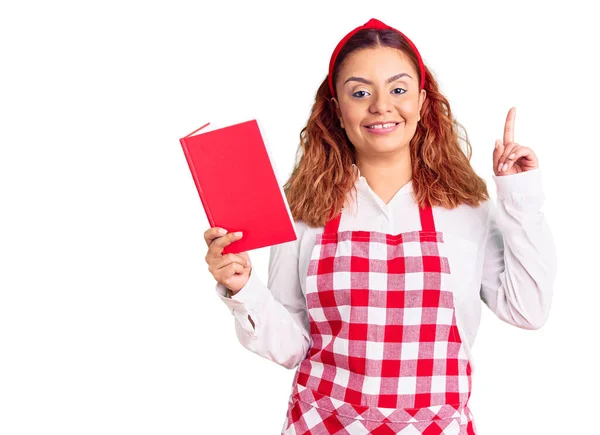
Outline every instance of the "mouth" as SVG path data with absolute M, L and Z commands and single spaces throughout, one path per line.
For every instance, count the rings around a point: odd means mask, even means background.
M 364 126 L 364 127 L 369 133 L 378 134 L 385 134 L 393 131 L 402 123 L 398 122 L 388 122 L 390 123 L 380 124 L 376 124 L 369 126 Z

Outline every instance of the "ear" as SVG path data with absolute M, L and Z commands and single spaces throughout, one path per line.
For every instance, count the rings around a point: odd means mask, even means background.
M 425 100 L 426 100 L 426 93 L 425 89 L 423 89 L 420 91 L 419 98 L 419 111 L 418 109 L 419 115 L 419 120 L 421 119 L 420 115 L 421 113 L 421 109 Z
M 332 97 L 331 100 L 333 102 L 335 109 L 336 115 L 338 118 L 340 122 L 341 128 L 344 128 L 343 120 L 341 115 L 341 111 L 339 105 L 339 104 L 335 97 Z

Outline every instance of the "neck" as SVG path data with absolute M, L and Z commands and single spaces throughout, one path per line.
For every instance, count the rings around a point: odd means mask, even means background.
M 370 188 L 387 204 L 395 194 L 397 192 L 412 179 L 412 167 L 409 153 L 394 160 L 387 158 L 384 160 L 371 160 L 363 159 L 356 161 L 360 176 L 365 178 Z

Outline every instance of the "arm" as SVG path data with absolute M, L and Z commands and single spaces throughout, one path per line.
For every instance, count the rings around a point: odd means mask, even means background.
M 231 299 L 234 294 L 232 290 L 228 288 L 226 288 L 226 298 L 227 298 Z M 251 317 L 248 314 L 248 319 L 254 330 L 255 328 L 255 324 Z M 249 274 L 249 276 L 251 276 L 252 270 L 251 270 Z M 220 294 L 220 291 L 219 292 Z
M 542 189 L 540 168 L 506 176 L 493 176 L 497 187 L 498 207 L 488 200 L 489 211 L 480 295 L 485 304 L 502 320 L 510 324 L 526 329 L 538 329 L 544 324 L 549 314 L 556 271 L 556 251 L 552 235 L 540 209 L 544 201 L 544 195 Z
M 254 274 L 250 274 L 249 280 L 243 288 L 230 298 L 226 296 L 227 288 L 217 282 L 216 290 L 222 300 L 230 309 L 235 318 L 235 328 L 238 339 L 245 348 L 260 356 L 270 360 L 289 369 L 296 367 L 304 358 L 311 344 L 308 315 L 305 298 L 301 288 L 298 267 L 298 240 L 271 246 L 270 253 L 268 286 L 264 285 Z

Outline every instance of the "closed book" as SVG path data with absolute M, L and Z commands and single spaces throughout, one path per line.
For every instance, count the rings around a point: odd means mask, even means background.
M 229 232 L 242 231 L 243 237 L 225 247 L 222 254 L 237 253 L 297 240 L 294 222 L 283 190 L 279 183 L 257 120 L 254 119 L 220 128 L 195 134 L 210 124 L 208 123 L 186 136 L 179 139 L 193 179 L 210 226 L 224 228 Z

